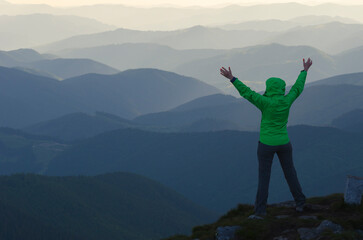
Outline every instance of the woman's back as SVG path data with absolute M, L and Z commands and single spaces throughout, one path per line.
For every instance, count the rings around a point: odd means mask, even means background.
M 300 73 L 298 78 L 286 96 L 285 93 L 286 82 L 279 78 L 269 78 L 266 82 L 266 89 L 265 94 L 261 95 L 252 90 L 236 78 L 232 80 L 233 85 L 236 87 L 242 97 L 246 99 L 256 106 L 262 113 L 260 129 L 260 142 L 269 145 L 280 145 L 288 143 L 289 139 L 287 131 L 287 125 L 290 108 L 292 104 L 301 93 L 303 91 L 306 79 L 307 72 L 303 70 Z
M 274 96 L 270 98 L 270 103 L 267 107 L 262 110 L 262 115 L 260 129 L 260 141 L 265 144 L 270 145 L 278 145 L 285 144 L 289 142 L 287 131 L 287 125 L 290 108 L 291 105 L 287 97 L 288 96 Z
M 258 164 L 258 188 L 255 203 L 255 214 L 249 216 L 249 219 L 263 219 L 267 214 L 266 208 L 267 206 L 268 193 L 272 162 L 275 154 L 277 154 L 290 190 L 295 200 L 297 212 L 303 212 L 305 208 L 305 204 L 306 198 L 299 183 L 293 162 L 292 153 L 292 145 L 289 139 L 286 128 L 288 120 L 290 107 L 303 90 L 305 83 L 308 70 L 312 64 L 310 57 L 307 62 L 303 59 L 304 70 L 301 71 L 297 80 L 287 95 L 285 95 L 285 88 L 286 84 L 281 78 L 269 78 L 266 82 L 266 89 L 265 94 L 261 95 L 252 90 L 232 75 L 231 68 L 227 71 L 223 66 L 221 69 L 221 74 L 229 79 L 237 89 L 242 97 L 246 99 L 258 108 L 262 114 L 260 130 L 260 139 L 257 150 Z

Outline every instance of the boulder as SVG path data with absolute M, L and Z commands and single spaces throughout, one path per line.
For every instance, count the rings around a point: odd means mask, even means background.
M 314 239 L 316 238 L 326 230 L 331 230 L 334 234 L 341 233 L 343 230 L 343 228 L 339 225 L 332 222 L 328 220 L 325 220 L 321 222 L 321 224 L 316 228 L 299 228 L 298 231 L 301 240 L 309 240 Z
M 347 175 L 346 187 L 344 197 L 344 199 L 345 203 L 352 204 L 361 204 L 362 194 L 363 196 L 363 178 L 354 176 Z
M 341 233 L 343 230 L 343 228 L 339 225 L 332 222 L 328 220 L 324 220 L 316 229 L 317 233 L 320 234 L 324 231 L 326 230 L 330 230 L 334 233 Z
M 224 227 L 219 227 L 217 228 L 215 236 L 216 236 L 215 240 L 234 240 L 235 238 L 235 234 L 237 230 L 241 228 L 240 226 L 222 226 Z
M 298 231 L 299 235 L 301 240 L 309 240 L 314 239 L 318 237 L 318 234 L 315 228 L 299 228 Z

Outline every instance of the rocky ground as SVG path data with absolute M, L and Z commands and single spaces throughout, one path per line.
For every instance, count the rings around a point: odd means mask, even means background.
M 308 209 L 301 213 L 297 213 L 295 210 L 294 202 L 285 202 L 277 204 L 268 205 L 267 215 L 263 220 L 255 219 L 248 219 L 249 215 L 253 214 L 253 205 L 240 204 L 235 208 L 231 210 L 214 223 L 206 225 L 193 227 L 192 236 L 175 235 L 164 240 L 251 240 L 318 240 L 336 240 L 340 239 L 353 240 L 363 240 L 363 202 L 359 205 L 349 205 L 345 203 L 343 194 L 334 194 L 328 196 L 311 198 L 307 199 L 307 203 Z

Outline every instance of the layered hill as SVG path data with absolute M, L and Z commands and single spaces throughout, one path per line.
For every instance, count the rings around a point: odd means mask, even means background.
M 228 30 L 222 28 L 212 27 L 208 27 L 201 25 L 197 25 L 187 28 L 179 29 L 171 31 L 142 31 L 123 28 L 99 33 L 79 35 L 35 48 L 43 52 L 52 52 L 66 49 L 98 47 L 112 44 L 135 43 L 153 43 L 165 45 L 177 49 L 226 49 L 241 48 L 255 45 L 276 43 L 295 46 L 306 45 L 313 47 L 331 54 L 336 54 L 354 47 L 359 47 L 362 45 L 363 31 L 363 24 L 349 24 L 338 22 L 330 22 L 318 25 L 300 26 L 284 31 L 280 32 L 273 29 L 265 30 L 254 29 Z
M 162 132 L 168 131 L 177 132 L 199 132 L 225 130 L 259 131 L 259 126 L 261 115 L 259 111 L 245 99 L 223 94 L 213 94 L 197 98 L 166 111 L 142 115 L 130 120 L 120 118 L 111 114 L 99 113 L 92 115 L 84 113 L 72 113 L 48 121 L 44 121 L 28 127 L 24 128 L 24 130 L 34 134 L 42 134 L 60 138 L 66 140 L 72 140 L 81 139 L 93 136 L 103 132 L 120 128 L 125 128 L 129 127 Z M 308 124 L 318 126 L 332 126 L 348 130 L 344 127 L 333 123 L 335 120 L 343 115 L 347 114 L 360 108 L 363 101 L 360 97 L 362 89 L 361 88 L 363 76 L 360 72 L 355 74 L 340 75 L 306 84 L 304 92 L 292 107 L 288 126 L 300 124 Z M 360 123 L 361 119 L 356 117 L 356 120 L 348 120 L 345 126 L 348 127 L 351 123 L 355 126 L 349 129 L 354 130 Z M 291 86 L 287 86 L 287 93 L 288 91 Z M 334 105 L 333 109 L 330 104 Z
M 52 159 L 61 152 L 65 150 L 69 146 L 62 141 L 49 137 L 29 134 L 22 131 L 6 128 L 0 128 L 0 175 L 5 175 L 24 172 L 29 173 L 43 173 Z
M 294 28 L 302 26 L 319 25 L 333 22 L 337 22 L 351 24 L 355 24 L 359 22 L 349 18 L 345 18 L 337 16 L 334 17 L 326 15 L 307 15 L 305 16 L 292 18 L 288 20 L 281 20 L 277 18 L 275 19 L 259 20 L 245 21 L 231 24 L 219 25 L 213 25 L 213 26 L 222 28 L 228 30 L 247 30 L 249 29 L 271 31 L 285 31 Z
M 2 210 L 0 228 L 0 237 L 5 239 L 116 239 L 137 240 L 162 238 L 175 233 L 183 234 L 189 234 L 193 225 L 209 223 L 217 218 L 215 214 L 197 205 L 173 190 L 155 181 L 139 175 L 122 172 L 89 177 L 82 176 L 66 177 L 50 177 L 28 174 L 20 174 L 0 177 L 0 206 Z
M 361 65 L 359 64 L 363 59 L 363 50 L 362 41 L 358 39 L 357 41 L 360 43 L 359 47 L 353 48 L 348 50 L 341 53 L 336 56 L 338 60 L 339 66 L 351 72 L 360 72 L 362 71 L 357 69 L 361 69 Z
M 115 114 L 127 118 L 149 112 L 154 112 L 160 109 L 166 110 L 179 105 L 195 98 L 219 92 L 219 90 L 198 80 L 193 78 L 155 69 L 130 69 L 115 75 L 106 75 L 90 74 L 62 81 L 62 84 L 73 91 L 81 101 L 85 103 L 91 99 L 94 99 L 93 106 L 95 110 L 101 109 L 106 112 Z M 130 110 L 129 114 L 122 113 L 122 108 Z
M 338 128 L 343 130 L 352 132 L 361 133 L 363 132 L 363 108 L 359 108 L 343 114 L 337 118 L 332 121 L 332 125 Z
M 58 8 L 43 4 L 4 4 L 0 10 L 0 14 L 17 15 L 21 14 L 42 13 L 61 15 L 73 15 L 90 18 L 94 18 L 102 22 L 126 28 L 145 30 L 173 30 L 177 28 L 186 28 L 198 24 L 209 25 L 219 23 L 234 23 L 244 21 L 274 19 L 290 19 L 300 17 L 315 15 L 328 15 L 332 17 L 338 16 L 346 18 L 356 19 L 358 22 L 363 20 L 361 13 L 363 8 L 359 5 L 321 4 L 312 6 L 291 2 L 287 3 L 267 4 L 257 4 L 246 6 L 226 4 L 218 8 L 197 6 L 189 7 L 185 7 L 165 5 L 149 7 L 148 8 L 131 6 L 127 6 L 119 4 L 102 4 L 76 7 Z M 303 22 L 311 23 L 311 19 L 316 22 L 317 18 L 303 18 Z M 138 17 L 143 15 L 143 18 Z
M 357 73 L 345 74 L 339 75 L 327 78 L 312 82 L 306 82 L 305 87 L 308 87 L 320 85 L 341 85 L 346 84 L 351 85 L 362 86 L 363 84 L 363 72 L 355 72 Z
M 199 130 L 191 125 L 197 122 L 204 123 L 207 127 L 209 122 L 219 122 L 218 127 L 212 124 L 209 130 L 220 129 L 230 129 L 250 131 L 253 130 L 258 131 L 260 126 L 261 112 L 254 106 L 245 99 L 240 96 L 237 98 L 227 95 L 217 95 L 219 94 L 202 97 L 191 101 L 171 110 L 139 116 L 133 119 L 136 123 L 155 126 L 173 127 L 178 130 L 189 129 Z M 310 83 L 307 81 L 304 91 L 301 95 L 294 103 L 290 110 L 288 126 L 303 124 L 318 126 L 332 126 L 332 121 L 341 115 L 361 107 L 363 103 L 363 90 L 362 86 L 363 80 L 363 73 L 356 73 L 336 76 Z M 286 92 L 290 90 L 291 85 L 286 87 Z M 208 130 L 204 126 L 203 130 Z M 263 92 L 258 93 L 263 95 Z M 236 89 L 233 90 L 238 93 Z
M 101 32 L 111 30 L 115 28 L 114 26 L 105 24 L 90 18 L 86 18 L 74 16 L 66 15 L 36 14 L 22 15 L 16 14 L 16 17 L 8 12 L 1 16 L 0 17 L 0 50 L 9 50 L 21 48 L 28 48 L 67 38 L 79 34 L 83 34 Z M 2 6 L 3 9 L 11 5 Z
M 179 75 L 174 73 L 162 71 L 155 69 L 138 69 L 126 71 L 113 75 L 90 74 L 60 81 L 9 68 L 0 67 L 0 109 L 2 113 L 0 120 L 0 126 L 19 127 L 24 127 L 38 122 L 60 117 L 66 114 L 77 112 L 93 113 L 97 111 L 107 112 L 125 118 L 130 118 L 142 114 L 167 110 L 201 96 L 220 92 L 219 90 L 196 79 Z
M 64 59 L 49 55 L 43 55 L 31 49 L 17 49 L 19 50 L 7 51 L 0 51 L 0 66 L 17 68 L 24 71 L 38 75 L 50 77 L 55 78 L 61 80 L 67 78 L 74 77 L 90 73 L 107 74 L 115 74 L 120 71 L 101 63 L 95 61 L 90 59 Z
M 85 113 L 79 112 L 77 113 L 71 113 L 61 117 L 47 121 L 42 122 L 23 128 L 24 131 L 30 133 L 34 134 L 54 137 L 60 139 L 67 141 L 73 141 L 88 138 L 99 134 L 105 132 L 117 129 L 130 128 L 146 128 L 146 127 L 138 125 L 129 120 L 121 118 L 115 115 L 110 114 L 101 112 L 97 112 L 93 115 Z
M 153 43 L 125 43 L 121 44 L 116 44 L 86 48 L 79 48 L 67 49 L 55 52 L 58 56 L 69 58 L 86 58 L 101 62 L 120 70 L 125 70 L 131 68 L 153 67 L 166 70 L 171 70 L 182 64 L 195 60 L 219 55 L 225 53 L 227 50 L 215 49 L 200 49 L 178 50 L 164 45 Z
M 287 85 L 293 84 L 296 79 L 299 72 L 302 68 L 302 58 L 310 57 L 318 64 L 310 69 L 308 82 L 314 81 L 340 74 L 345 74 L 363 71 L 359 63 L 363 60 L 362 48 L 354 48 L 343 52 L 337 55 L 330 55 L 322 51 L 312 47 L 306 46 L 286 46 L 276 43 L 242 48 L 226 49 L 199 49 L 179 50 L 153 43 L 126 43 L 124 44 L 119 44 L 87 48 L 69 49 L 55 52 L 58 56 L 70 58 L 88 58 L 108 65 L 121 70 L 129 68 L 152 67 L 178 73 L 184 75 L 191 76 L 217 87 L 227 93 L 236 95 L 228 81 L 219 74 L 219 68 L 223 66 L 230 66 L 234 75 L 245 81 L 249 86 L 258 91 L 265 90 L 265 80 L 273 76 L 282 78 L 286 81 Z
M 124 129 L 101 134 L 89 139 L 82 141 L 58 155 L 48 166 L 46 174 L 53 175 L 95 175 L 112 171 L 127 171 L 140 174 L 161 182 L 202 205 L 221 213 L 234 206 L 238 202 L 253 203 L 257 186 L 257 159 L 256 155 L 258 138 L 258 132 L 224 131 L 193 133 L 166 133 L 143 131 L 135 129 Z M 346 174 L 359 175 L 363 167 L 361 159 L 363 139 L 361 134 L 356 134 L 342 131 L 336 128 L 318 127 L 300 125 L 287 128 L 294 151 L 294 162 L 305 193 L 309 196 L 339 192 L 344 188 Z M 291 195 L 276 157 L 272 169 L 270 198 L 272 202 L 290 199 Z
M 180 65 L 173 71 L 192 76 L 214 85 L 224 90 L 228 93 L 236 95 L 230 83 L 218 73 L 220 67 L 230 66 L 234 75 L 256 91 L 261 91 L 265 89 L 265 83 L 268 78 L 273 77 L 278 77 L 283 79 L 287 85 L 292 85 L 296 80 L 299 73 L 303 69 L 302 59 L 309 57 L 315 62 L 320 64 L 316 66 L 314 64 L 309 71 L 308 82 L 318 80 L 340 74 L 345 74 L 355 72 L 361 72 L 361 67 L 356 63 L 348 64 L 344 61 L 348 59 L 355 53 L 348 51 L 339 55 L 330 55 L 315 48 L 308 46 L 286 46 L 278 44 L 268 44 L 266 45 L 261 45 L 239 49 L 233 49 L 226 53 L 216 56 L 193 61 Z M 360 60 L 362 54 L 357 54 L 353 59 Z
M 164 45 L 178 49 L 203 49 L 207 48 L 224 49 L 228 44 L 228 48 L 234 48 L 255 45 L 262 42 L 258 39 L 263 39 L 277 35 L 277 34 L 273 32 L 250 30 L 239 31 L 237 30 L 224 30 L 219 28 L 205 27 L 200 25 L 196 25 L 191 27 L 169 31 L 144 31 L 121 28 L 115 30 L 93 34 L 78 35 L 59 41 L 35 48 L 42 52 L 52 52 L 70 48 L 77 48 L 94 47 L 113 44 L 134 43 L 155 43 Z
M 52 58 L 52 56 L 43 54 L 41 54 L 32 49 L 26 49 L 21 49 L 9 51 L 0 51 L 0 64 L 5 67 L 8 67 L 15 66 L 20 63 L 27 63 L 31 62 L 44 60 L 47 59 Z
M 23 65 L 20 66 L 41 71 L 50 73 L 56 76 L 60 79 L 65 79 L 80 76 L 86 74 L 94 73 L 101 74 L 115 74 L 119 72 L 119 70 L 113 68 L 101 63 L 88 59 L 68 59 L 56 58 L 58 59 L 44 60 L 38 61 Z
M 358 47 L 362 46 L 363 34 L 363 24 L 347 24 L 339 22 L 330 22 L 324 24 L 318 25 L 298 27 L 292 29 L 271 38 L 265 41 L 267 43 L 274 42 L 286 45 L 309 45 L 329 53 L 331 54 L 335 54 L 351 48 Z

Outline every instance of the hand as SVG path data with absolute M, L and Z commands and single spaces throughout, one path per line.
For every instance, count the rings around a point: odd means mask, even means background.
M 309 57 L 306 63 L 304 58 L 303 61 L 304 70 L 307 71 L 308 71 L 312 64 L 312 61 Z
M 233 76 L 230 68 L 229 66 L 229 70 L 226 70 L 223 66 L 220 70 L 220 74 L 229 79 L 232 80 L 234 76 Z

